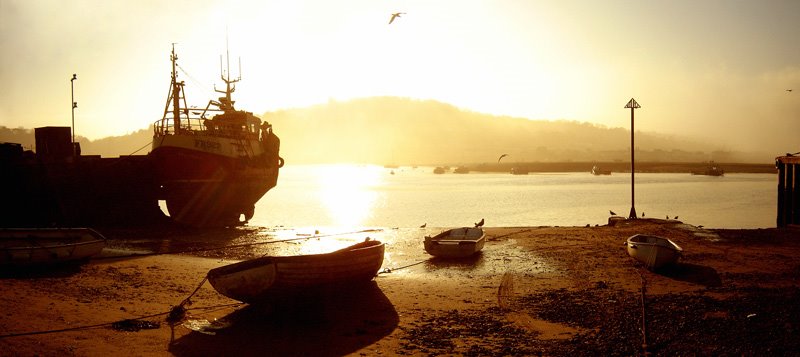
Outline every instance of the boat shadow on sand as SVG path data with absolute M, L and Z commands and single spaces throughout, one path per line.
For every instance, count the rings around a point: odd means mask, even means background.
M 423 263 L 427 271 L 432 271 L 442 269 L 471 270 L 478 268 L 484 265 L 484 259 L 483 252 L 478 252 L 468 257 L 455 258 L 431 257 Z
M 672 279 L 692 283 L 709 287 L 717 287 L 722 285 L 721 278 L 715 269 L 705 266 L 680 262 L 675 264 L 665 266 L 655 271 L 659 274 Z
M 349 354 L 376 342 L 394 331 L 399 322 L 398 314 L 391 303 L 374 281 L 365 286 L 336 293 L 293 299 L 268 305 L 248 305 L 223 317 L 230 326 L 216 331 L 215 336 L 194 331 L 171 342 L 168 351 L 178 356 L 199 355 L 272 355 L 281 356 L 296 355 L 337 356 Z

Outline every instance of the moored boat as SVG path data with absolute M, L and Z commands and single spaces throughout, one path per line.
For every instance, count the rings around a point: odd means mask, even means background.
M 381 241 L 367 240 L 330 253 L 322 254 L 291 256 L 267 256 L 235 263 L 210 270 L 207 275 L 209 282 L 220 294 L 242 302 L 255 303 L 273 298 L 291 297 L 295 295 L 328 289 L 340 289 L 367 283 L 375 277 L 383 262 L 385 246 Z
M 481 227 L 462 227 L 444 231 L 434 236 L 426 236 L 424 240 L 424 247 L 426 252 L 434 256 L 448 258 L 463 258 L 471 256 L 477 253 L 484 247 L 485 241 L 485 233 Z
M 645 265 L 648 269 L 653 270 L 660 268 L 664 266 L 676 263 L 682 255 L 683 249 L 671 240 L 667 238 L 651 235 L 637 234 L 628 238 L 624 244 L 627 249 L 627 253 L 632 257 Z
M 93 229 L 87 228 L 2 228 L 0 232 L 0 266 L 7 267 L 26 267 L 64 263 L 75 262 L 87 259 L 101 252 L 106 244 L 106 238 Z
M 276 186 L 279 168 L 283 166 L 283 159 L 279 157 L 280 141 L 273 131 L 271 125 L 248 112 L 235 109 L 231 95 L 235 90 L 235 83 L 241 79 L 230 79 L 230 70 L 220 78 L 226 83 L 225 91 L 215 90 L 225 95 L 216 101 L 210 100 L 205 109 L 188 108 L 183 91 L 184 83 L 177 79 L 177 56 L 173 47 L 171 55 L 172 70 L 170 91 L 163 118 L 154 124 L 154 133 L 151 153 L 156 177 L 161 189 L 161 199 L 165 199 L 170 216 L 176 221 L 193 226 L 227 226 L 240 224 L 252 218 L 256 203 L 267 191 Z
M 605 169 L 601 169 L 599 166 L 595 165 L 592 168 L 591 173 L 594 175 L 611 175 L 611 170 Z

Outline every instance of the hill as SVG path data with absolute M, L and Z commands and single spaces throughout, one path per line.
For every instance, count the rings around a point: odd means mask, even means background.
M 309 107 L 262 113 L 261 118 L 270 122 L 282 140 L 281 154 L 290 164 L 335 163 L 339 162 L 385 164 L 428 165 L 495 162 L 501 153 L 510 155 L 503 160 L 515 162 L 625 162 L 629 160 L 630 131 L 625 128 L 612 128 L 576 121 L 551 121 L 488 115 L 464 110 L 442 102 L 393 97 L 374 97 L 343 101 L 334 101 Z M 750 153 L 719 150 L 720 145 L 669 135 L 636 131 L 636 161 L 669 162 L 702 162 L 711 160 L 721 162 L 771 163 L 775 155 L 771 153 Z M 125 135 L 94 140 L 78 137 L 83 154 L 113 156 L 147 153 L 153 132 L 148 128 Z M 21 143 L 27 148 L 34 147 L 33 130 L 0 127 L 0 141 Z

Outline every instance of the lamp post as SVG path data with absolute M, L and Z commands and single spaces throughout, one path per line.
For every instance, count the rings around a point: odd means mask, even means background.
M 634 197 L 634 174 L 635 170 L 634 161 L 634 109 L 640 108 L 640 105 L 635 101 L 632 97 L 629 102 L 626 104 L 625 108 L 631 108 L 631 208 L 628 219 L 636 219 L 637 215 L 635 210 Z
M 74 82 L 77 78 L 77 74 L 73 74 L 71 80 L 70 78 L 71 86 L 71 99 L 72 105 L 71 103 L 72 117 L 72 138 L 71 142 L 73 154 L 73 156 L 76 156 L 75 143 L 75 139 L 74 116 L 74 109 L 77 108 L 77 103 L 74 99 Z

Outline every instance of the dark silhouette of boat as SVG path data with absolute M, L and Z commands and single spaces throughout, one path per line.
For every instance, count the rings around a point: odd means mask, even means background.
M 611 175 L 611 170 L 603 169 L 596 165 L 595 164 L 591 170 L 591 173 L 594 175 Z
M 697 175 L 718 176 L 723 176 L 725 171 L 721 168 L 715 165 L 713 161 L 704 169 L 700 170 L 694 170 L 690 173 L 693 175 Z
M 220 76 L 225 83 L 225 90 L 214 90 L 225 95 L 215 101 L 211 99 L 205 109 L 200 110 L 187 107 L 183 89 L 185 83 L 178 81 L 176 69 L 178 58 L 173 47 L 171 55 L 172 69 L 170 91 L 163 118 L 154 124 L 154 133 L 151 153 L 156 179 L 160 185 L 160 195 L 166 202 L 170 216 L 176 221 L 192 226 L 227 226 L 240 224 L 242 215 L 245 222 L 253 217 L 255 204 L 267 191 L 276 186 L 279 168 L 283 166 L 284 161 L 279 156 L 280 141 L 273 131 L 271 125 L 248 112 L 235 109 L 231 95 L 235 90 L 235 83 L 241 79 L 230 79 L 230 70 Z

